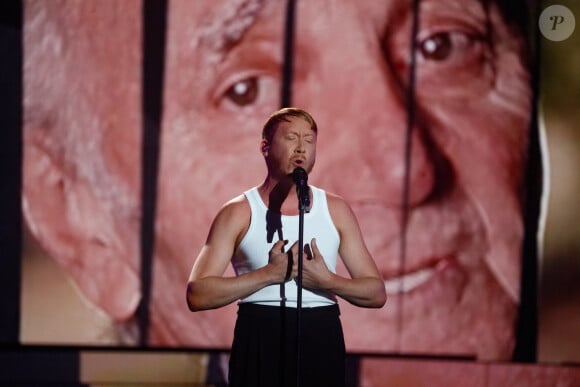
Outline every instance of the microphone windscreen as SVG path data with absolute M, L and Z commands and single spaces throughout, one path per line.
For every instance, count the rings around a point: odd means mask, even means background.
M 297 167 L 293 170 L 292 175 L 293 179 L 296 185 L 299 185 L 303 186 L 307 185 L 308 177 L 307 172 L 301 167 Z

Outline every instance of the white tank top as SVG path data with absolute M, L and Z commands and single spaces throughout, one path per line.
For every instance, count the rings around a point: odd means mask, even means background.
M 299 224 L 299 215 L 288 216 L 270 212 L 261 198 L 256 187 L 244 192 L 251 209 L 251 218 L 248 230 L 241 241 L 232 258 L 232 264 L 237 276 L 265 266 L 268 262 L 269 251 L 278 240 L 289 240 L 285 252 L 298 240 Z M 339 234 L 331 218 L 328 208 L 325 191 L 310 185 L 313 197 L 311 211 L 304 214 L 304 233 L 303 240 L 304 244 L 310 244 L 312 238 L 316 238 L 317 245 L 329 270 L 335 274 L 340 239 Z M 240 300 L 241 303 L 249 302 L 266 305 L 297 307 L 297 283 L 292 280 L 282 284 L 269 285 Z M 302 307 L 324 306 L 337 303 L 334 294 L 319 291 L 315 292 L 302 288 Z

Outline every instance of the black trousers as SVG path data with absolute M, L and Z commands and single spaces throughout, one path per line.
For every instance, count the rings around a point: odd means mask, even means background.
M 229 368 L 229 386 L 257 387 L 297 386 L 297 352 L 296 348 L 297 312 L 294 308 L 249 304 L 240 304 L 235 329 Z M 345 385 L 345 346 L 338 305 L 301 309 L 300 344 L 300 386 L 323 386 L 340 387 Z

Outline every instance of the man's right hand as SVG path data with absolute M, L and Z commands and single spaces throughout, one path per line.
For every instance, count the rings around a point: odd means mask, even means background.
M 292 252 L 297 242 L 286 252 L 284 252 L 284 247 L 288 242 L 288 240 L 278 240 L 272 247 L 269 253 L 269 264 L 275 274 L 275 283 L 281 283 L 286 282 L 292 279 L 296 278 L 298 270 L 297 263 Z

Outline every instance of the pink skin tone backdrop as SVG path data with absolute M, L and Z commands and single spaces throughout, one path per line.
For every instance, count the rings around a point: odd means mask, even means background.
M 422 4 L 416 83 L 417 114 L 412 132 L 408 225 L 404 260 L 401 256 L 401 200 L 405 168 L 404 159 L 408 55 L 411 14 L 408 2 L 364 0 L 354 2 L 298 1 L 293 104 L 312 113 L 319 126 L 317 160 L 308 182 L 345 197 L 356 213 L 370 251 L 384 277 L 389 297 L 386 306 L 377 311 L 340 304 L 348 351 L 456 354 L 496 360 L 509 359 L 513 348 L 513 327 L 519 295 L 520 247 L 523 234 L 520 182 L 524 165 L 530 108 L 530 80 L 520 57 L 521 43 L 510 35 L 493 3 L 487 15 L 479 1 L 425 0 Z M 205 312 L 190 313 L 185 302 L 185 289 L 191 265 L 206 237 L 210 221 L 224 202 L 262 181 L 266 171 L 260 148 L 260 131 L 268 115 L 279 107 L 284 17 L 284 2 L 171 0 L 169 5 L 163 118 L 150 335 L 150 345 L 230 348 L 236 305 Z M 53 56 L 42 55 L 48 80 L 68 79 L 76 89 L 73 97 L 46 98 L 62 111 L 58 117 L 30 124 L 34 126 L 54 124 L 61 134 L 49 140 L 40 132 L 25 128 L 25 216 L 35 238 L 70 273 L 85 296 L 119 323 L 132 318 L 140 296 L 138 268 L 139 192 L 139 101 L 140 36 L 139 21 L 126 16 L 139 14 L 139 1 L 130 1 L 117 10 L 117 18 L 105 15 L 106 8 L 83 3 L 83 10 L 57 22 L 72 21 L 71 33 L 80 45 L 54 44 Z M 58 141 L 76 142 L 73 132 L 83 140 L 61 158 L 52 156 Z M 101 163 L 85 169 L 69 166 L 70 160 L 102 157 Z M 96 68 L 61 66 L 60 60 L 87 62 Z M 25 93 L 31 95 L 42 89 L 27 77 Z M 82 111 L 76 120 L 66 115 Z
M 529 78 L 519 57 L 522 43 L 510 37 L 494 6 L 489 11 L 492 33 L 486 37 L 487 18 L 479 1 L 425 1 L 423 6 L 417 74 L 418 115 L 412 133 L 408 226 L 405 260 L 401 259 L 401 207 L 406 119 L 404 89 L 407 85 L 409 35 L 411 20 L 408 3 L 366 1 L 337 5 L 330 1 L 304 2 L 299 4 L 295 64 L 294 104 L 311 112 L 319 124 L 318 158 L 309 182 L 345 197 L 356 212 L 370 250 L 384 276 L 390 298 L 382 310 L 366 310 L 341 304 L 348 350 L 475 355 L 483 359 L 509 359 L 513 345 L 512 329 L 519 295 L 520 246 L 523 230 L 520 209 L 520 182 L 524 161 L 530 106 Z M 259 153 L 259 133 L 265 117 L 276 108 L 279 100 L 283 7 L 276 3 L 247 2 L 238 21 L 229 13 L 219 17 L 221 5 L 212 4 L 214 22 L 190 23 L 208 12 L 198 3 L 175 1 L 170 4 L 162 159 L 152 328 L 154 343 L 229 347 L 236 306 L 192 314 L 182 308 L 183 289 L 175 286 L 177 272 L 184 280 L 203 241 L 211 219 L 223 202 L 261 181 L 266 170 Z M 485 39 L 494 40 L 493 50 Z M 223 27 L 228 34 L 217 33 Z
M 140 207 L 139 203 L 141 130 L 140 99 L 141 93 L 140 0 L 71 2 L 65 1 L 24 2 L 24 101 L 23 212 L 29 232 L 39 244 L 71 277 L 86 300 L 98 307 L 115 322 L 124 322 L 132 318 L 140 300 L 139 239 Z

